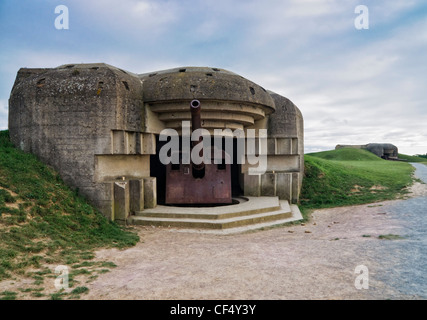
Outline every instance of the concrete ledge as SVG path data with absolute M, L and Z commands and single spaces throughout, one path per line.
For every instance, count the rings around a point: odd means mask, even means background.
M 147 225 L 169 227 L 171 231 L 190 232 L 224 234 L 231 234 L 244 232 L 269 227 L 303 219 L 301 213 L 296 205 L 289 205 L 287 200 L 278 201 L 278 197 L 262 197 L 260 198 L 252 198 L 253 201 L 248 201 L 241 204 L 218 207 L 202 208 L 167 207 L 169 211 L 158 216 L 151 212 L 146 216 L 134 216 L 130 217 L 129 222 L 136 225 Z M 260 213 L 254 210 L 244 211 L 250 206 L 260 206 L 261 203 L 268 206 L 264 208 L 259 207 Z M 208 211 L 218 210 L 222 211 L 214 214 Z M 207 212 L 195 212 L 198 210 L 203 210 L 208 208 Z M 225 212 L 233 207 L 232 212 Z M 190 209 L 185 215 L 183 211 Z M 279 203 L 279 209 L 274 205 Z M 209 213 L 213 216 L 208 217 Z M 228 213 L 232 216 L 227 216 Z
M 225 229 L 245 225 L 268 221 L 286 218 L 290 216 L 292 213 L 282 210 L 277 210 L 277 211 L 230 218 L 214 220 L 210 219 L 199 219 L 177 218 L 165 218 L 143 217 L 137 217 L 133 219 L 133 224 L 163 226 L 203 228 L 212 229 Z
M 297 205 L 290 205 L 292 215 L 290 217 L 278 220 L 244 226 L 226 229 L 219 230 L 197 229 L 178 229 L 174 228 L 168 229 L 172 232 L 177 232 L 198 233 L 205 234 L 226 235 L 230 235 L 265 229 L 295 221 L 298 221 L 303 219 L 302 215 Z
M 148 209 L 136 213 L 136 216 L 145 217 L 168 218 L 179 218 L 202 219 L 223 219 L 246 215 L 257 214 L 279 210 L 281 208 L 278 197 L 240 197 L 236 198 L 232 198 L 235 204 L 219 206 L 204 207 L 170 206 L 158 205 L 156 208 Z

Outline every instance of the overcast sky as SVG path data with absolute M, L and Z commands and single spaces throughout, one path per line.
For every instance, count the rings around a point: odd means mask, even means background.
M 292 100 L 302 111 L 305 122 L 305 152 L 333 149 L 336 144 L 364 144 L 372 142 L 394 143 L 402 154 L 427 154 L 427 0 L 242 0 L 174 1 L 152 0 L 0 0 L 0 130 L 7 128 L 8 100 L 17 71 L 22 67 L 55 67 L 63 64 L 104 62 L 135 73 L 142 73 L 182 66 L 205 66 L 223 68 L 236 73 Z M 64 4 L 69 10 L 69 30 L 55 28 L 55 7 Z M 355 27 L 355 21 L 362 12 L 354 13 L 357 5 L 365 5 L 369 11 L 369 28 L 360 30 Z

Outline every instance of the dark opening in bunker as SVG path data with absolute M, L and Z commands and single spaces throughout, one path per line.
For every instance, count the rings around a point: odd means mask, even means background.
M 157 181 L 157 203 L 160 205 L 165 205 L 166 187 L 166 166 L 160 160 L 159 155 L 162 148 L 168 141 L 159 141 L 159 135 L 156 135 L 156 154 L 150 156 L 150 177 L 156 177 Z M 243 190 L 240 184 L 241 178 L 241 166 L 238 162 L 237 147 L 238 142 L 237 138 L 233 138 L 233 158 L 230 165 L 231 173 L 231 187 L 232 197 L 238 197 L 243 195 Z M 225 160 L 218 164 L 213 164 L 216 168 L 216 170 L 225 170 Z M 171 170 L 181 170 L 182 164 L 171 164 Z M 222 143 L 223 150 L 225 150 L 225 138 L 224 137 Z M 192 174 L 191 165 L 183 165 L 190 168 L 189 174 Z M 215 206 L 216 204 L 209 204 L 204 206 Z M 182 147 L 182 141 L 180 136 L 180 144 Z M 222 204 L 217 204 L 218 205 L 224 205 Z

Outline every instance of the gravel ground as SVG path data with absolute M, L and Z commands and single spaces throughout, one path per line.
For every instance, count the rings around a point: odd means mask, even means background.
M 391 217 L 400 221 L 401 227 L 400 235 L 404 237 L 405 241 L 392 241 L 388 243 L 387 249 L 389 253 L 380 257 L 380 261 L 387 265 L 387 272 L 381 275 L 381 280 L 396 288 L 401 293 L 407 295 L 418 295 L 427 300 L 427 276 L 426 272 L 427 260 L 427 195 L 422 195 L 405 201 L 400 201 L 391 206 L 389 210 Z M 427 183 L 427 166 L 420 164 L 414 163 L 412 164 L 416 169 L 416 176 Z M 386 263 L 388 261 L 395 261 L 394 265 Z M 390 256 L 397 256 L 394 260 Z
M 426 229 L 427 184 L 416 183 L 412 188 L 411 199 L 383 202 L 374 204 L 318 210 L 313 213 L 310 222 L 303 225 L 282 227 L 236 235 L 220 235 L 188 233 L 166 228 L 136 227 L 142 241 L 127 250 L 105 249 L 95 252 L 98 260 L 113 262 L 118 266 L 89 283 L 83 277 L 79 284 L 89 288 L 88 294 L 81 295 L 81 299 L 142 299 L 146 300 L 165 299 L 253 299 L 257 300 L 284 299 L 427 299 L 427 281 L 425 273 L 426 259 Z M 16 279 L 0 282 L 0 291 L 31 287 L 35 279 Z M 357 289 L 354 282 L 359 275 L 354 269 L 362 264 L 368 271 L 368 289 Z M 427 181 L 427 167 L 415 164 L 417 176 Z M 399 235 L 403 239 L 391 240 L 381 240 L 379 235 Z M 56 292 L 52 281 L 44 283 L 45 291 L 52 293 Z M 29 295 L 21 299 L 32 299 Z
M 425 270 L 426 260 L 425 242 L 426 236 L 425 209 L 427 202 L 427 185 L 418 183 L 413 188 L 413 198 L 406 200 L 390 201 L 367 205 L 318 210 L 314 212 L 309 223 L 299 226 L 283 227 L 237 235 L 216 235 L 184 233 L 172 229 L 144 227 L 137 228 L 142 241 L 134 247 L 126 250 L 99 250 L 96 258 L 115 262 L 119 266 L 108 273 L 101 275 L 93 282 L 86 285 L 91 291 L 81 299 L 307 299 L 427 299 Z M 357 289 L 354 282 L 360 274 L 354 271 L 359 264 L 367 267 L 369 289 Z M 377 237 L 388 234 L 399 235 L 404 239 L 382 240 Z M 427 168 L 419 167 L 417 175 L 427 178 Z

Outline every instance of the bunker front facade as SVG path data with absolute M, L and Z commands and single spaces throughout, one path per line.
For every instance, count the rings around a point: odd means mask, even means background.
M 256 132 L 266 129 L 267 166 L 264 173 L 255 175 L 248 174 L 252 164 L 231 162 L 230 171 L 232 196 L 274 196 L 292 203 L 298 203 L 302 182 L 304 165 L 303 150 L 303 118 L 301 112 L 289 99 L 267 90 L 247 79 L 223 69 L 203 67 L 184 67 L 143 74 L 135 74 L 103 63 L 64 65 L 56 68 L 38 69 L 23 68 L 18 71 L 9 101 L 9 130 L 12 143 L 24 151 L 33 153 L 42 161 L 56 169 L 67 184 L 76 189 L 106 216 L 113 220 L 126 220 L 132 213 L 164 204 L 167 185 L 167 167 L 159 159 L 160 150 L 167 143 L 159 138 L 164 129 L 174 129 L 182 136 L 183 121 L 191 121 L 190 101 L 197 99 L 201 105 L 200 121 L 201 127 L 211 133 L 218 129 L 240 130 L 245 133 L 251 128 Z M 239 138 L 233 137 L 235 146 Z

